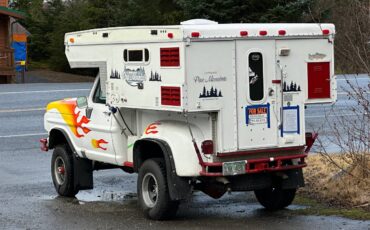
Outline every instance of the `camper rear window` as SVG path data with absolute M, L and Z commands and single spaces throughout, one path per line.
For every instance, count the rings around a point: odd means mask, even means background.
M 136 50 L 125 49 L 123 54 L 124 60 L 124 61 L 129 63 L 130 62 L 135 62 L 135 63 L 139 62 L 143 63 L 145 62 L 149 62 L 149 50 L 147 49 L 134 49 Z
M 258 52 L 251 52 L 248 57 L 249 61 L 249 96 L 252 101 L 260 101 L 264 98 L 264 94 L 263 63 L 263 58 L 262 53 Z

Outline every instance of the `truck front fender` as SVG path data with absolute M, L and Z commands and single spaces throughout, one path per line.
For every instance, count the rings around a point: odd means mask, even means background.
M 62 144 L 67 144 L 70 149 L 74 155 L 77 155 L 77 153 L 72 142 L 71 141 L 66 131 L 60 128 L 54 128 L 49 132 L 48 147 L 50 149 L 54 149 L 57 145 Z

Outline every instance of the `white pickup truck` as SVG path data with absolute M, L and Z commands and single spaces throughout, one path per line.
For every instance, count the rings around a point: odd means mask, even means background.
M 193 191 L 200 190 L 214 198 L 220 198 L 226 191 L 254 191 L 259 202 L 268 210 L 277 210 L 287 207 L 293 201 L 297 188 L 305 185 L 301 169 L 306 166 L 305 159 L 317 135 L 305 132 L 305 105 L 316 103 L 333 103 L 336 99 L 336 82 L 334 74 L 333 42 L 335 29 L 333 24 L 220 24 L 212 21 L 199 19 L 184 22 L 179 25 L 106 28 L 69 33 L 65 35 L 65 53 L 72 68 L 97 68 L 99 72 L 89 97 L 66 99 L 49 103 L 44 119 L 45 128 L 49 134 L 48 138 L 40 140 L 42 150 L 54 149 L 51 164 L 52 177 L 57 193 L 63 196 L 75 196 L 80 190 L 93 189 L 93 170 L 101 169 L 120 168 L 129 173 L 138 173 L 137 191 L 139 203 L 147 217 L 153 219 L 167 219 L 175 216 L 179 203 L 187 200 Z

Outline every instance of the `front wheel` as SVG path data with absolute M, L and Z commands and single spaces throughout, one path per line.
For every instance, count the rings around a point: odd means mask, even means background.
M 70 154 L 69 148 L 65 145 L 58 145 L 53 152 L 51 164 L 51 170 L 53 183 L 56 190 L 59 195 L 69 197 L 74 197 L 79 191 L 74 189 L 73 172 L 73 157 L 71 152 Z
M 254 192 L 258 202 L 268 210 L 273 211 L 283 209 L 288 206 L 293 202 L 295 196 L 296 190 L 297 189 L 291 189 L 271 188 L 266 188 L 268 189 L 256 190 Z
M 140 168 L 139 173 L 137 186 L 139 203 L 144 212 L 146 217 L 154 220 L 158 220 L 169 219 L 175 216 L 178 208 L 179 202 L 171 200 L 168 189 L 165 166 L 163 159 L 150 159 L 146 160 Z

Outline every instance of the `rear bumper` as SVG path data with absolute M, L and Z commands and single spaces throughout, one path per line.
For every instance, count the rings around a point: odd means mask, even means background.
M 300 154 L 296 155 L 286 156 L 266 158 L 245 160 L 245 174 L 282 171 L 296 169 L 300 169 L 307 166 L 305 162 L 305 158 L 307 157 L 307 154 Z M 204 162 L 204 167 L 203 165 L 202 170 L 200 173 L 201 176 L 224 176 L 223 171 L 223 162 L 210 163 Z
M 270 149 L 264 149 L 258 150 L 246 151 L 227 153 L 217 153 L 217 157 L 222 158 L 232 157 L 253 156 L 257 155 L 261 153 L 275 153 L 284 152 L 292 155 L 285 156 L 267 157 L 252 159 L 245 160 L 245 169 L 244 174 L 248 174 L 268 172 L 285 171 L 287 170 L 300 169 L 307 166 L 305 159 L 318 136 L 318 133 L 306 133 L 306 145 L 304 146 L 291 147 Z M 200 161 L 200 165 L 202 166 L 202 170 L 200 173 L 201 176 L 216 176 L 225 176 L 223 172 L 223 162 L 208 163 L 206 162 Z

